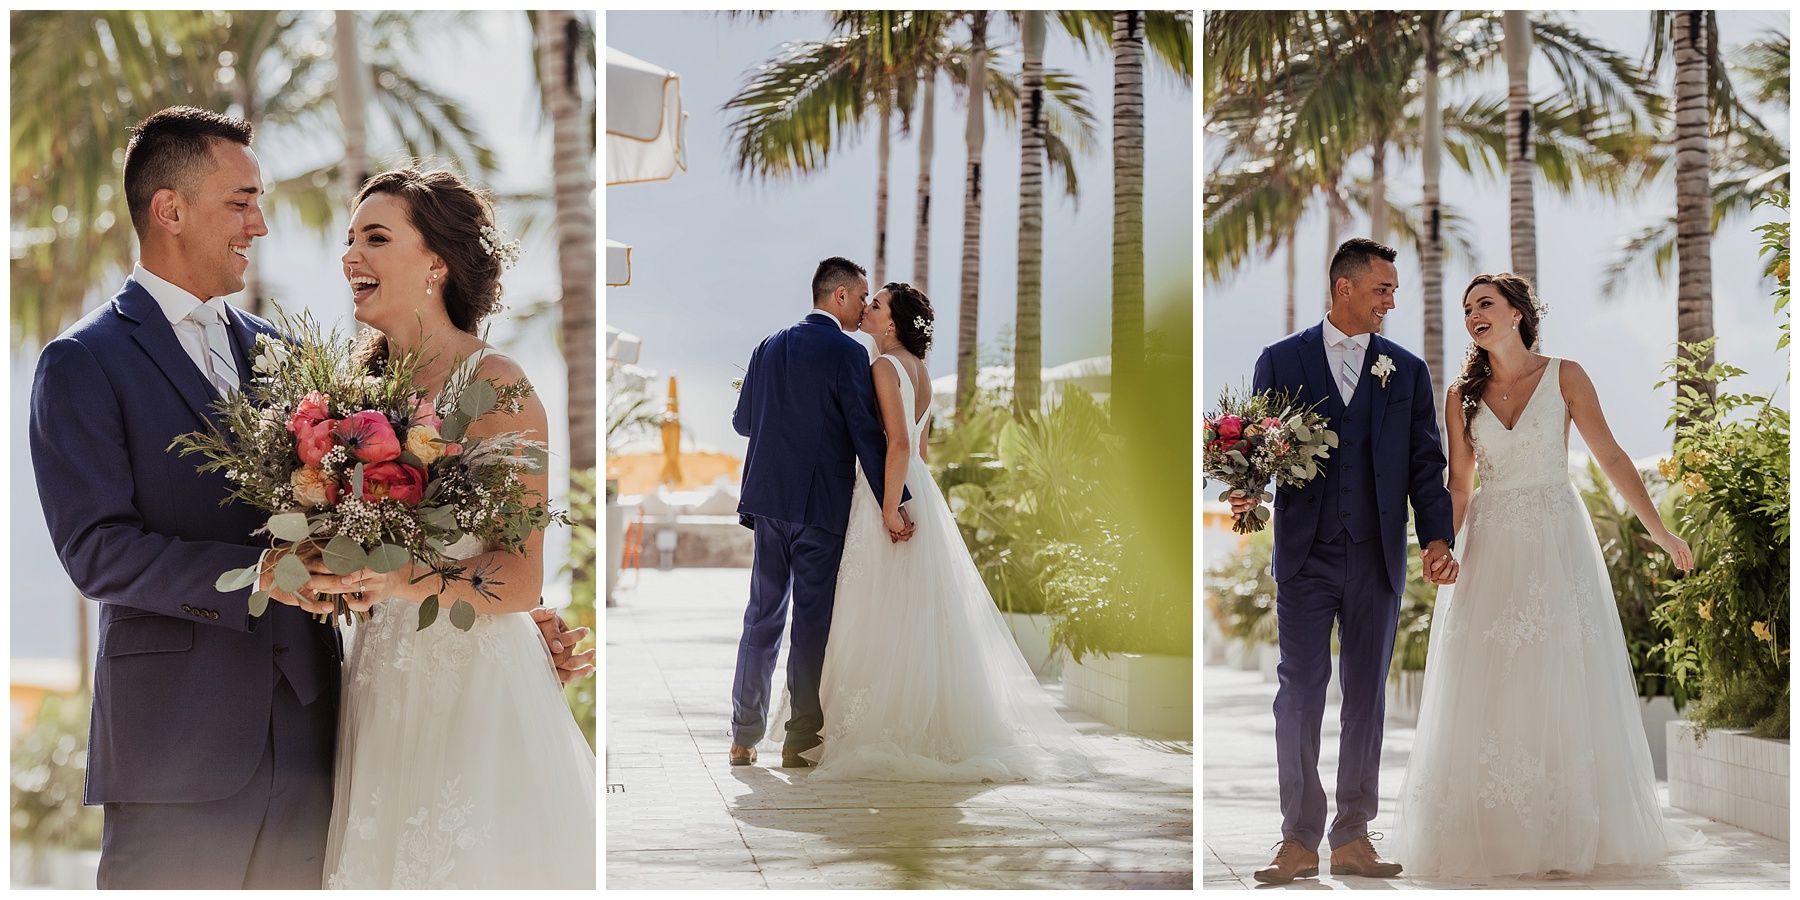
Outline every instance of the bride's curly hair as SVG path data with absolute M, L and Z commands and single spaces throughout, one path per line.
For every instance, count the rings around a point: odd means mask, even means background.
M 1540 323 L 1545 311 L 1542 301 L 1536 296 L 1529 279 L 1510 273 L 1476 275 L 1464 291 L 1463 300 L 1479 285 L 1492 284 L 1511 307 L 1521 313 L 1519 335 L 1527 349 L 1535 352 L 1539 349 Z M 1493 373 L 1487 350 L 1471 343 L 1462 373 L 1452 386 L 1459 391 L 1466 431 L 1471 428 L 1474 415 Z
M 922 360 L 933 344 L 932 330 L 934 319 L 934 312 L 930 302 L 924 293 L 908 283 L 890 282 L 881 288 L 889 294 L 888 308 L 893 321 L 896 336 L 906 350 Z
M 483 247 L 483 229 L 496 225 L 491 199 L 454 172 L 443 170 L 430 171 L 409 167 L 380 173 L 367 180 L 351 206 L 353 210 L 373 194 L 387 194 L 404 200 L 409 223 L 421 234 L 425 249 L 443 259 L 449 269 L 439 288 L 446 312 L 456 329 L 475 335 L 480 322 L 500 307 L 502 260 Z M 386 336 L 371 327 L 361 335 L 353 359 L 370 372 L 378 372 L 388 357 Z

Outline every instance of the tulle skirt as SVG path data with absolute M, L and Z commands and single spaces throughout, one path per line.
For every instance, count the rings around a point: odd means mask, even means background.
M 1080 733 L 1063 720 L 1016 645 L 970 557 L 943 496 L 923 462 L 913 458 L 906 482 L 913 498 L 906 508 L 916 525 L 911 541 L 891 543 L 873 495 L 859 468 L 823 670 L 821 696 L 825 720 L 824 744 L 806 753 L 819 764 L 812 778 L 864 778 L 903 781 L 960 782 L 1072 779 L 1093 772 Z
M 334 888 L 595 888 L 596 821 L 595 757 L 568 709 L 539 631 L 527 613 L 479 616 L 471 632 L 456 631 L 444 615 L 424 631 L 416 631 L 417 605 L 390 599 L 377 606 L 372 620 L 346 631 L 346 660 L 333 811 L 327 851 L 326 884 Z
M 1433 618 L 1418 728 L 1398 802 L 1394 854 L 1412 876 L 1469 876 L 1589 872 L 1599 867 L 1655 866 L 1670 851 L 1698 845 L 1702 835 L 1663 821 L 1622 627 L 1591 521 L 1574 486 L 1565 480 L 1547 485 L 1480 489 L 1471 500 L 1463 534 L 1459 536 L 1460 570 L 1456 585 L 1440 588 Z

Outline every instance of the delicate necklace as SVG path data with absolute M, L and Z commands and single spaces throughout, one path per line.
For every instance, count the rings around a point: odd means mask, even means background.
M 1506 401 L 1510 400 L 1510 391 L 1512 387 L 1516 387 L 1521 379 L 1526 376 L 1522 375 L 1516 377 L 1509 382 L 1509 386 L 1506 391 L 1502 393 L 1502 400 Z

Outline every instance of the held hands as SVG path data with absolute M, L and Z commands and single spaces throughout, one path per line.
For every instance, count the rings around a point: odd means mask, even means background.
M 1424 564 L 1424 577 L 1433 584 L 1444 585 L 1454 584 L 1459 570 L 1459 565 L 1450 550 L 1447 541 L 1438 538 L 1421 549 L 1421 558 Z
M 909 540 L 914 532 L 915 526 L 905 511 L 903 506 L 891 512 L 884 510 L 883 514 L 884 524 L 888 531 L 892 544 Z
M 552 660 L 559 679 L 565 684 L 594 672 L 597 647 L 580 654 L 574 654 L 574 647 L 589 634 L 589 629 L 585 627 L 569 630 L 554 609 L 546 607 L 536 607 L 530 613 L 551 652 Z
M 1235 493 L 1229 499 L 1231 510 L 1234 515 L 1240 516 L 1260 505 L 1262 501 L 1259 493 L 1252 493 L 1247 496 L 1240 496 Z
M 1653 539 L 1664 551 L 1669 553 L 1676 567 L 1682 571 L 1688 571 L 1694 569 L 1694 559 L 1690 548 L 1686 541 L 1672 534 L 1665 527 L 1659 535 L 1653 535 Z
M 365 600 L 359 592 L 363 589 L 351 581 L 352 576 L 339 576 L 332 573 L 323 561 L 321 549 L 314 542 L 308 541 L 297 545 L 286 545 L 275 548 L 266 555 L 257 585 L 258 590 L 269 590 L 271 599 L 284 604 L 297 607 L 313 615 L 333 613 L 335 609 L 334 599 L 320 595 L 342 594 L 347 605 L 354 611 L 365 612 L 373 605 L 374 599 Z M 296 555 L 306 567 L 311 576 L 307 583 L 294 592 L 282 591 L 274 587 L 274 571 L 281 558 L 287 555 Z

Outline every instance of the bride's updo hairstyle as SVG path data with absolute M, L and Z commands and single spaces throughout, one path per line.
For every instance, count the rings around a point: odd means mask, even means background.
M 915 356 L 923 359 L 932 346 L 934 313 L 929 300 L 923 293 L 908 283 L 890 282 L 881 288 L 889 294 L 888 309 L 893 321 L 896 336 L 904 348 Z
M 449 271 L 436 287 L 452 324 L 461 331 L 476 335 L 479 324 L 500 306 L 502 260 L 484 248 L 484 229 L 496 226 L 490 199 L 451 170 L 426 171 L 409 167 L 380 173 L 367 180 L 350 208 L 354 209 L 369 197 L 384 193 L 404 200 L 409 223 L 421 234 L 425 249 L 443 259 Z M 387 358 L 386 337 L 374 329 L 367 329 L 358 347 L 356 359 L 372 372 L 378 371 Z
M 1536 295 L 1528 279 L 1509 273 L 1483 274 L 1474 277 L 1463 294 L 1464 301 L 1477 286 L 1492 285 L 1513 309 L 1521 313 L 1518 331 L 1521 340 L 1528 350 L 1535 352 L 1539 349 L 1540 323 L 1546 311 L 1542 302 Z M 1470 428 L 1478 404 L 1493 373 L 1488 352 L 1472 342 L 1461 377 L 1453 384 L 1460 392 L 1465 429 Z

